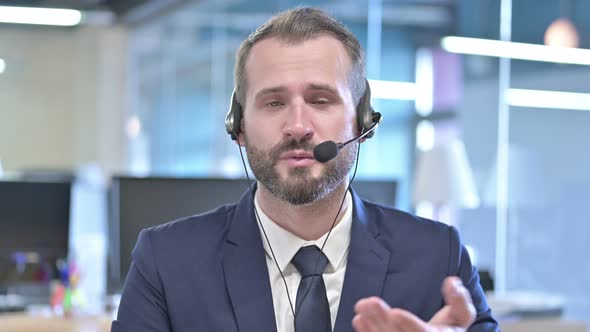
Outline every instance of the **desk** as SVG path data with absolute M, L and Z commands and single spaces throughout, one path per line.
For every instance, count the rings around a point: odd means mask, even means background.
M 69 319 L 56 317 L 32 316 L 22 313 L 4 313 L 0 315 L 0 332 L 89 332 L 110 332 L 111 318 L 107 317 L 95 317 L 73 318 Z
M 508 322 L 499 321 L 502 332 L 587 332 L 588 330 L 586 324 L 580 321 L 563 320 L 559 319 L 526 319 L 524 320 Z

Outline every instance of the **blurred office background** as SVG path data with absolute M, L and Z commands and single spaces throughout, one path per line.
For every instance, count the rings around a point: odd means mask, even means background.
M 244 177 L 238 149 L 225 132 L 223 123 L 233 87 L 234 55 L 242 39 L 273 14 L 300 4 L 323 8 L 353 30 L 366 51 L 367 75 L 373 88 L 373 107 L 385 116 L 376 136 L 362 145 L 357 179 L 361 181 L 390 181 L 396 188 L 384 201 L 410 212 L 442 220 L 458 227 L 479 269 L 490 273 L 485 281 L 498 311 L 528 315 L 554 315 L 590 323 L 590 219 L 587 206 L 590 201 L 590 44 L 590 1 L 581 0 L 380 0 L 309 1 L 217 0 L 25 0 L 0 2 L 0 6 L 54 7 L 81 10 L 81 21 L 71 26 L 0 24 L 0 173 L 5 181 L 55 181 L 69 173 L 72 186 L 69 250 L 86 260 L 105 262 L 88 266 L 101 272 L 92 282 L 103 296 L 117 289 L 107 286 L 110 260 L 118 248 L 113 230 L 125 222 L 113 210 L 113 187 L 132 177 L 240 179 Z M 486 44 L 503 39 L 503 44 Z

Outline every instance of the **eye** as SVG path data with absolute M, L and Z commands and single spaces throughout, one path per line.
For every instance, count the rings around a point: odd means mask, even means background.
M 311 102 L 314 104 L 321 105 L 325 105 L 331 103 L 329 102 L 331 101 L 326 98 L 317 98 Z
M 266 103 L 266 106 L 271 107 L 278 107 L 284 105 L 281 102 L 277 101 L 271 101 Z

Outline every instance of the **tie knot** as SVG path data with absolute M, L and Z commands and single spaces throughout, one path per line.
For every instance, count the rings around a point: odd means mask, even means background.
M 300 248 L 299 250 L 293 258 L 292 263 L 302 276 L 304 278 L 315 275 L 322 275 L 323 272 L 328 262 L 328 260 L 324 254 L 320 250 L 317 246 L 313 245 Z

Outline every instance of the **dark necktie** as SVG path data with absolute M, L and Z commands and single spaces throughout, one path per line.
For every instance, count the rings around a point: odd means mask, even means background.
M 301 280 L 298 288 L 296 300 L 295 323 L 295 332 L 330 332 L 331 328 L 330 309 L 326 294 L 326 290 L 322 274 L 328 262 L 324 254 L 315 245 L 303 247 L 299 250 L 292 260 L 292 263 L 301 275 Z

